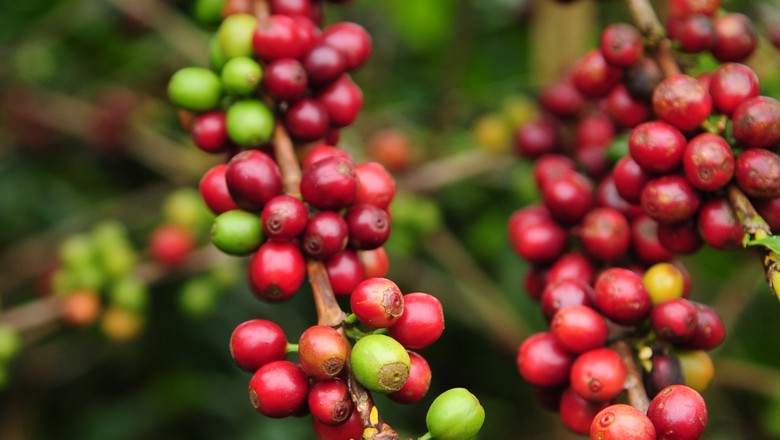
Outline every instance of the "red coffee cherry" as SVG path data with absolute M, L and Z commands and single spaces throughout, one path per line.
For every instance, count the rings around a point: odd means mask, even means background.
M 333 211 L 320 211 L 313 215 L 309 220 L 304 230 L 302 247 L 306 254 L 314 258 L 321 259 L 325 259 L 345 249 L 348 241 L 349 231 L 346 221 L 337 213 Z
M 593 299 L 593 289 L 583 278 L 566 278 L 555 281 L 549 281 L 541 293 L 541 303 L 542 311 L 547 320 L 551 320 L 558 310 L 572 306 L 579 305 L 591 306 Z
M 282 183 L 280 170 L 272 158 L 267 154 L 257 150 L 247 150 L 236 154 L 228 163 L 225 172 L 226 183 L 231 196 L 242 209 L 253 211 L 260 211 L 267 201 L 282 192 Z
M 227 132 L 225 118 L 225 113 L 221 111 L 213 111 L 200 114 L 194 120 L 190 130 L 193 141 L 198 148 L 208 153 L 218 153 L 226 151 L 230 145 L 230 141 Z
M 697 323 L 697 310 L 693 303 L 683 298 L 679 298 L 662 302 L 658 304 L 653 308 L 650 316 L 652 329 L 658 336 L 673 343 L 683 342 L 693 336 Z
M 624 23 L 614 23 L 607 26 L 601 34 L 600 39 L 600 46 L 601 52 L 605 60 L 611 65 L 621 67 L 627 67 L 639 60 L 643 53 L 644 49 L 642 36 L 638 30 L 632 25 Z
M 264 365 L 257 370 L 250 381 L 248 391 L 251 404 L 259 412 L 267 417 L 282 418 L 299 413 L 306 406 L 309 388 L 309 381 L 299 365 L 285 360 L 278 360 Z
M 346 213 L 344 218 L 348 227 L 349 233 L 349 245 L 354 248 L 364 250 L 376 248 L 384 244 L 389 236 L 391 223 L 388 213 L 384 210 L 373 205 L 367 204 L 355 204 Z
M 323 159 L 334 156 L 342 158 L 346 160 L 352 161 L 351 155 L 344 150 L 334 146 L 322 143 L 323 144 L 318 144 L 311 148 L 305 156 L 301 165 L 303 170 L 310 168 L 315 163 Z
M 587 257 L 580 253 L 573 252 L 562 256 L 550 267 L 546 277 L 546 283 L 553 284 L 561 280 L 570 278 L 580 280 L 589 285 L 592 283 L 595 274 L 593 264 Z
M 769 225 L 773 233 L 777 234 L 780 230 L 780 198 L 773 198 L 771 199 L 764 199 L 754 200 L 753 203 L 755 207 L 761 216 Z
M 756 96 L 743 102 L 734 110 L 732 121 L 733 134 L 739 144 L 748 148 L 770 148 L 780 143 L 780 102 L 770 97 Z
M 263 71 L 262 88 L 273 98 L 283 101 L 293 101 L 304 96 L 306 90 L 308 85 L 308 78 L 305 70 L 303 66 L 298 60 L 288 58 L 284 58 L 273 61 L 266 66 Z
M 584 95 L 591 98 L 595 97 L 604 96 L 616 83 L 620 81 L 622 70 L 618 67 L 613 66 L 608 63 L 599 49 L 593 49 L 577 61 L 572 73 L 572 80 L 579 91 Z
M 79 327 L 85 327 L 89 326 L 95 322 L 101 313 L 101 302 L 100 295 L 94 290 L 83 288 L 72 291 L 63 298 L 60 308 L 60 313 L 63 321 L 68 325 Z
M 660 392 L 653 398 L 647 411 L 647 415 L 655 427 L 657 433 L 660 437 L 672 440 L 694 440 L 700 438 L 707 424 L 707 410 L 705 402 L 699 393 L 684 385 L 671 385 Z
M 241 369 L 250 372 L 254 372 L 262 366 L 270 362 L 284 359 L 286 355 L 287 340 L 283 330 L 274 322 L 263 319 L 253 319 L 239 324 L 231 334 L 229 346 L 232 358 Z
M 685 148 L 683 155 L 683 164 L 686 177 L 694 187 L 707 191 L 715 191 L 722 188 L 730 181 L 734 174 L 735 161 L 730 145 L 720 136 L 709 133 L 703 133 L 690 140 Z
M 253 293 L 260 299 L 273 302 L 288 299 L 301 287 L 305 276 L 305 261 L 296 245 L 286 242 L 268 241 L 262 245 L 250 260 L 248 270 L 248 282 Z
M 334 294 L 342 296 L 350 295 L 356 286 L 366 278 L 365 271 L 356 251 L 350 249 L 346 249 L 337 253 L 325 260 L 325 265 L 329 280 Z
M 641 199 L 641 192 L 646 182 L 651 178 L 649 173 L 644 170 L 629 154 L 620 158 L 614 167 L 613 174 L 615 181 L 615 186 L 619 195 L 630 204 L 639 204 Z
M 398 286 L 390 280 L 385 278 L 369 278 L 360 283 L 353 291 L 350 297 L 350 304 L 352 311 L 362 323 L 374 328 L 381 328 L 393 326 L 404 313 L 404 298 Z
M 294 138 L 305 141 L 311 141 L 324 137 L 330 125 L 327 109 L 320 101 L 312 98 L 303 98 L 292 104 L 287 110 L 285 114 L 285 125 Z
M 713 308 L 704 304 L 693 302 L 697 310 L 696 328 L 693 334 L 684 344 L 686 348 L 698 350 L 710 350 L 720 345 L 725 338 L 725 325 Z
M 663 389 L 674 384 L 684 384 L 685 382 L 679 359 L 674 354 L 654 353 L 651 359 L 652 365 L 652 369 L 645 374 L 644 381 L 648 395 L 654 396 Z
M 569 78 L 557 81 L 542 88 L 539 94 L 539 101 L 541 106 L 546 110 L 558 117 L 565 118 L 576 116 L 584 109 L 586 104 L 585 99 L 575 87 Z
M 342 379 L 335 378 L 327 380 L 317 381 L 311 385 L 307 399 L 308 403 L 308 407 L 313 418 L 319 422 L 328 425 L 338 425 L 347 421 L 352 414 L 354 406 L 346 383 Z
M 302 16 L 307 17 L 311 20 L 317 22 L 320 14 L 316 5 L 308 0 L 270 0 L 269 5 L 272 13 L 284 15 L 292 17 L 297 16 Z
M 751 98 L 758 96 L 759 92 L 759 79 L 755 72 L 749 67 L 742 64 L 734 63 L 725 63 L 717 68 L 714 72 L 711 79 L 709 89 L 710 94 L 713 100 L 713 105 L 716 110 L 727 115 L 731 115 L 739 105 Z
M 434 343 L 441 335 L 444 329 L 444 317 L 441 302 L 435 297 L 426 293 L 417 292 L 404 295 L 404 308 L 402 314 L 389 329 L 389 335 L 395 339 L 405 347 L 409 349 L 421 349 Z
M 672 17 L 681 18 L 689 16 L 693 14 L 702 14 L 708 16 L 713 16 L 721 6 L 721 0 L 668 0 L 669 12 Z
M 596 189 L 596 205 L 601 207 L 614 209 L 621 214 L 628 220 L 632 219 L 644 213 L 641 206 L 627 202 L 624 198 L 619 195 L 613 174 L 609 174 L 603 177 Z
M 632 246 L 634 252 L 641 262 L 647 264 L 669 261 L 673 256 L 670 251 L 661 244 L 659 239 L 658 232 L 660 225 L 646 214 L 641 214 L 632 221 L 631 228 Z
M 542 292 L 545 286 L 546 280 L 547 270 L 540 267 L 531 267 L 525 274 L 523 280 L 523 285 L 528 296 L 535 300 L 540 300 Z
M 545 409 L 552 412 L 559 412 L 562 395 L 565 390 L 561 388 L 556 388 L 534 387 L 534 396 L 539 404 Z M 585 400 L 578 396 L 576 398 L 584 401 Z M 577 393 L 571 392 L 576 396 Z
M 375 162 L 366 162 L 356 166 L 355 171 L 359 182 L 356 197 L 356 203 L 367 203 L 378 207 L 387 210 L 394 197 L 396 190 L 396 185 L 393 177 L 382 164 Z
M 612 119 L 602 111 L 597 111 L 580 118 L 575 131 L 575 139 L 577 145 L 599 145 L 606 146 L 612 141 L 615 135 L 615 128 Z
M 261 215 L 261 219 L 263 231 L 269 239 L 284 240 L 290 240 L 301 234 L 304 230 L 308 221 L 308 213 L 306 207 L 299 199 L 285 194 L 281 194 L 270 199 L 263 208 Z
M 558 147 L 558 137 L 555 125 L 550 117 L 539 117 L 523 124 L 519 126 L 514 135 L 514 142 L 517 153 L 526 158 L 533 159 L 548 153 L 556 151 Z
M 426 395 L 429 388 L 432 375 L 430 367 L 424 357 L 412 351 L 407 351 L 410 357 L 411 363 L 409 375 L 403 386 L 397 391 L 388 394 L 389 398 L 397 403 L 410 404 L 418 402 Z
M 698 128 L 701 124 L 710 114 L 712 110 L 712 100 L 708 92 L 697 79 L 686 75 L 676 74 L 665 79 L 656 87 L 652 98 L 653 110 L 660 119 L 681 130 L 688 131 Z
M 559 387 L 565 385 L 569 379 L 569 373 L 574 357 L 559 346 L 550 332 L 541 332 L 530 336 L 519 347 L 516 361 L 519 372 L 523 379 L 533 385 L 545 387 Z
M 625 217 L 616 210 L 609 208 L 595 208 L 588 213 L 581 222 L 580 239 L 586 253 L 597 260 L 604 261 L 613 261 L 619 259 L 628 251 L 631 237 L 629 224 Z
M 754 51 L 758 44 L 758 32 L 749 17 L 739 13 L 725 13 L 714 19 L 715 32 L 716 36 L 715 43 L 711 50 L 713 56 L 718 60 L 722 62 L 735 61 L 742 61 L 749 57 Z
M 321 36 L 321 43 L 330 46 L 341 52 L 346 61 L 346 66 L 349 71 L 358 68 L 365 62 L 372 52 L 372 43 L 370 34 L 361 26 L 357 24 L 349 22 L 340 22 L 331 25 L 325 28 Z
M 713 248 L 721 250 L 733 250 L 742 247 L 742 238 L 744 234 L 741 225 L 727 200 L 720 198 L 707 201 L 702 205 L 697 218 L 697 223 L 699 232 L 704 241 Z
M 346 60 L 340 51 L 330 46 L 321 44 L 315 46 L 302 57 L 301 62 L 306 72 L 310 84 L 314 87 L 319 87 L 330 83 L 337 79 L 346 71 Z
M 602 346 L 606 343 L 608 335 L 607 324 L 603 316 L 590 307 L 582 305 L 575 305 L 559 309 L 552 318 L 550 325 L 551 332 L 560 346 L 572 353 L 582 353 Z
M 679 255 L 685 255 L 694 253 L 700 249 L 703 244 L 703 241 L 698 231 L 697 226 L 695 221 L 692 220 L 682 223 L 667 225 L 657 225 L 657 238 L 659 243 L 671 253 Z
M 671 171 L 679 165 L 682 159 L 686 144 L 686 139 L 680 131 L 671 125 L 661 121 L 652 121 L 638 125 L 631 133 L 629 140 L 629 151 L 632 159 L 647 173 L 662 173 Z
M 535 181 L 538 187 L 542 188 L 553 181 L 559 179 L 568 174 L 575 171 L 575 163 L 568 157 L 561 154 L 552 153 L 543 155 L 534 161 L 533 165 L 533 169 Z
M 716 38 L 714 23 L 711 18 L 701 14 L 694 14 L 683 18 L 677 31 L 675 37 L 678 41 L 682 51 L 692 53 L 698 53 L 710 49 L 715 44 Z
M 691 219 L 698 209 L 700 202 L 699 194 L 685 177 L 678 175 L 668 175 L 652 179 L 647 182 L 641 194 L 641 204 L 646 213 L 653 219 L 662 224 L 679 223 Z
M 545 186 L 541 188 L 544 203 L 550 213 L 554 218 L 562 223 L 569 225 L 578 223 L 590 209 L 593 205 L 593 188 L 591 183 L 586 177 L 579 173 L 570 173 L 550 182 Z
M 333 440 L 356 439 L 361 438 L 364 430 L 362 421 L 359 412 L 353 410 L 349 419 L 341 424 L 333 426 L 321 423 L 316 418 L 312 417 L 314 432 L 319 440 Z
M 570 378 L 571 387 L 582 397 L 589 401 L 600 402 L 609 401 L 622 392 L 627 375 L 627 371 L 621 358 L 614 350 L 607 348 L 596 348 L 580 355 L 574 362 L 571 369 Z
M 602 409 L 608 406 L 611 402 L 591 402 L 583 398 L 575 391 L 571 388 L 566 388 L 560 396 L 559 416 L 563 425 L 575 433 L 586 435 L 589 431 L 595 417 Z
M 657 62 L 650 57 L 645 57 L 630 66 L 625 70 L 623 82 L 631 95 L 641 99 L 644 99 L 649 101 L 656 86 L 663 80 L 664 76 Z
M 225 174 L 227 168 L 227 164 L 217 164 L 211 168 L 204 174 L 199 183 L 199 191 L 204 201 L 214 214 L 218 214 L 239 208 L 231 196 L 228 189 Z
M 590 433 L 591 439 L 608 440 L 656 440 L 656 430 L 649 418 L 639 410 L 629 405 L 623 404 L 615 404 L 607 407 L 602 410 L 595 416 L 590 429 Z
M 566 231 L 557 224 L 549 220 L 532 223 L 517 231 L 510 238 L 515 251 L 521 257 L 535 264 L 545 264 L 554 261 L 566 250 L 567 244 L 567 236 Z
M 621 127 L 626 128 L 632 128 L 649 119 L 650 113 L 650 106 L 643 100 L 632 96 L 623 84 L 616 84 L 609 93 L 606 99 L 607 114 Z
M 316 325 L 308 328 L 301 334 L 298 345 L 298 353 L 301 367 L 306 374 L 313 378 L 322 380 L 334 377 L 341 372 L 348 358 L 349 347 L 347 342 L 342 335 L 332 327 L 320 325 Z
M 257 27 L 252 38 L 252 44 L 255 54 L 261 59 L 267 62 L 279 59 L 288 58 L 296 59 L 301 56 L 306 48 L 300 36 L 296 22 L 291 17 L 275 14 L 262 19 L 258 20 Z
M 303 199 L 318 209 L 339 209 L 352 204 L 356 201 L 357 187 L 357 178 L 354 163 L 349 159 L 341 157 L 329 157 L 314 163 L 303 171 L 300 188 Z
M 351 80 L 350 76 L 345 74 L 340 77 L 322 90 L 316 95 L 316 99 L 321 102 L 326 111 L 331 127 L 339 128 L 348 126 L 354 122 L 363 106 L 363 95 L 361 89 Z
M 639 275 L 627 269 L 614 267 L 604 270 L 597 278 L 593 289 L 596 308 L 602 312 L 606 317 L 620 324 L 631 325 L 637 324 L 648 315 L 652 306 L 650 297 Z
M 381 247 L 371 250 L 365 250 L 357 251 L 357 254 L 365 272 L 365 278 L 378 277 L 385 277 L 389 270 L 389 259 L 387 253 L 383 247 Z
M 172 225 L 161 225 L 155 228 L 149 237 L 148 244 L 150 256 L 156 261 L 164 265 L 171 266 L 175 266 L 183 263 L 193 250 L 195 246 L 195 238 L 190 230 L 178 225 L 170 224 Z

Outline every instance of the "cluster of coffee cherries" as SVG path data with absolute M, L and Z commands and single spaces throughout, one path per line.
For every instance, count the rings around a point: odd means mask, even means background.
M 517 362 L 521 377 L 536 387 L 542 404 L 559 412 L 563 424 L 574 431 L 596 438 L 643 438 L 695 439 L 701 437 L 708 416 L 701 394 L 715 373 L 707 351 L 717 347 L 725 337 L 725 327 L 713 308 L 689 299 L 691 284 L 686 269 L 674 256 L 694 253 L 705 244 L 722 251 L 742 247 L 744 232 L 729 200 L 729 193 L 744 194 L 775 230 L 780 189 L 780 157 L 772 150 L 780 141 L 780 102 L 760 94 L 757 75 L 741 62 L 753 52 L 757 42 L 753 27 L 742 14 L 725 14 L 713 19 L 720 1 L 669 0 L 671 34 L 684 52 L 710 51 L 723 65 L 695 77 L 668 70 L 673 58 L 658 60 L 645 54 L 643 35 L 631 24 L 610 24 L 601 34 L 599 47 L 581 58 L 566 77 L 540 90 L 540 116 L 517 128 L 515 142 L 518 154 L 534 161 L 534 177 L 543 202 L 517 210 L 509 220 L 508 235 L 517 254 L 532 264 L 524 283 L 529 294 L 539 301 L 550 330 L 530 336 L 519 348 Z M 646 413 L 619 402 L 627 384 L 631 384 L 629 364 L 641 366 L 643 391 L 652 399 Z M 705 20 L 714 31 L 709 43 L 694 50 L 695 32 Z

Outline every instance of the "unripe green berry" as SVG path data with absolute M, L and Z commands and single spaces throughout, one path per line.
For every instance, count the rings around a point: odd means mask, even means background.
M 439 395 L 432 403 L 426 415 L 426 423 L 432 439 L 439 440 L 468 440 L 473 438 L 480 430 L 484 422 L 485 412 L 478 399 L 465 388 L 453 388 Z
M 372 391 L 383 393 L 390 393 L 398 390 L 403 386 L 407 379 L 410 371 L 411 361 L 406 349 L 399 343 L 389 336 L 378 334 L 371 334 L 360 339 L 353 347 L 350 357 L 350 363 L 354 376 L 364 387 Z
M 246 147 L 257 147 L 270 141 L 274 126 L 274 118 L 272 112 L 265 104 L 258 100 L 250 99 L 246 99 L 235 103 L 228 108 L 226 116 L 226 122 L 228 134 L 231 139 L 239 145 Z
M 221 51 L 227 59 L 242 56 L 251 56 L 253 52 L 252 41 L 257 22 L 256 18 L 252 15 L 245 13 L 239 13 L 228 16 L 222 23 L 218 31 L 218 35 Z
M 182 187 L 169 194 L 165 199 L 162 207 L 164 224 L 176 224 L 191 230 L 196 231 L 201 229 L 208 225 L 213 221 L 214 215 L 209 209 L 196 189 L 188 187 Z
M 63 265 L 70 268 L 93 265 L 94 261 L 94 248 L 89 235 L 82 233 L 69 235 L 59 246 L 59 258 Z
M 259 64 L 254 60 L 248 57 L 237 57 L 229 60 L 222 69 L 221 78 L 224 87 L 227 93 L 235 95 L 246 95 L 255 91 L 262 80 L 263 72 Z
M 193 14 L 196 20 L 200 23 L 208 25 L 218 24 L 221 19 L 221 13 L 225 0 L 196 0 L 193 9 Z
M 223 52 L 221 46 L 219 39 L 219 34 L 213 34 L 209 41 L 209 63 L 212 69 L 217 71 L 221 71 L 222 67 L 224 66 L 228 59 Z
M 117 280 L 111 287 L 108 293 L 110 300 L 112 304 L 132 311 L 141 311 L 147 306 L 149 293 L 144 283 L 133 277 L 128 276 Z
M 21 347 L 21 339 L 18 332 L 14 329 L 5 325 L 0 325 L 0 364 L 11 359 L 18 353 Z
M 184 312 L 193 317 L 204 316 L 214 308 L 217 302 L 219 292 L 213 280 L 207 277 L 199 277 L 191 279 L 184 284 L 181 289 L 179 299 L 179 305 Z
M 222 92 L 222 85 L 218 76 L 213 72 L 207 69 L 199 67 L 186 67 L 179 70 L 172 76 L 168 85 L 168 94 L 171 101 L 178 106 L 189 110 L 198 111 L 204 111 L 218 107 Z
M 226 211 L 215 218 L 211 231 L 211 239 L 214 245 L 222 251 L 231 255 L 247 255 L 253 252 L 262 244 L 263 238 L 261 221 L 258 215 L 246 211 L 235 209 L 237 210 Z

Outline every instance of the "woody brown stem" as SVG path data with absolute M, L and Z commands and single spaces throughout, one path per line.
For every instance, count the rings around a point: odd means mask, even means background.
M 627 373 L 626 385 L 628 400 L 630 405 L 645 413 L 649 405 L 649 400 L 643 383 L 641 370 L 637 364 L 632 348 L 625 339 L 619 339 L 612 344 L 612 348 L 620 355 L 626 367 Z

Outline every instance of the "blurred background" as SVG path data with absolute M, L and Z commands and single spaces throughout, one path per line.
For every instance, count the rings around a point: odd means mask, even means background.
M 28 0 L 0 5 L 0 242 L 0 323 L 19 332 L 0 332 L 0 439 L 312 439 L 309 418 L 267 419 L 254 412 L 245 394 L 250 375 L 235 367 L 228 351 L 229 335 L 239 322 L 260 317 L 277 321 L 293 341 L 316 317 L 310 293 L 304 289 L 287 303 L 271 305 L 255 301 L 244 282 L 244 259 L 219 256 L 207 242 L 210 221 L 195 192 L 202 172 L 223 159 L 198 152 L 180 126 L 164 92 L 170 75 L 182 66 L 208 64 L 208 40 L 216 25 L 209 18 L 207 0 Z M 539 307 L 523 290 L 525 267 L 506 241 L 506 221 L 514 210 L 537 199 L 529 166 L 512 155 L 512 130 L 535 113 L 535 90 L 555 78 L 597 41 L 599 30 L 607 23 L 629 20 L 622 2 L 610 0 L 561 5 L 551 0 L 357 0 L 347 5 L 326 5 L 325 23 L 349 19 L 369 29 L 375 46 L 368 64 L 353 76 L 365 94 L 365 108 L 355 124 L 342 132 L 341 145 L 359 161 L 379 160 L 396 173 L 400 193 L 393 205 L 393 231 L 389 242 L 390 276 L 405 292 L 425 291 L 442 299 L 447 328 L 439 342 L 421 351 L 432 366 L 433 379 L 428 397 L 416 405 L 403 406 L 377 395 L 381 415 L 406 438 L 425 433 L 425 411 L 435 395 L 461 385 L 477 395 L 488 413 L 481 439 L 576 439 L 536 402 L 533 390 L 519 377 L 515 364 L 516 347 L 526 335 L 546 329 Z M 711 418 L 705 439 L 780 439 L 780 306 L 764 284 L 758 258 L 749 252 L 720 253 L 704 250 L 683 259 L 694 279 L 694 299 L 714 305 L 728 326 L 728 338 L 713 354 L 717 376 L 705 395 Z M 174 223 L 191 228 L 200 249 L 182 265 L 170 271 L 150 262 L 146 243 L 159 225 Z M 71 322 L 62 318 L 58 293 L 76 285 L 93 287 L 103 295 L 95 324 L 70 326 L 83 310 L 76 307 Z M 763 94 L 780 97 L 779 54 L 766 40 L 750 62 L 761 77 Z M 725 8 L 763 17 L 773 2 L 724 1 Z

